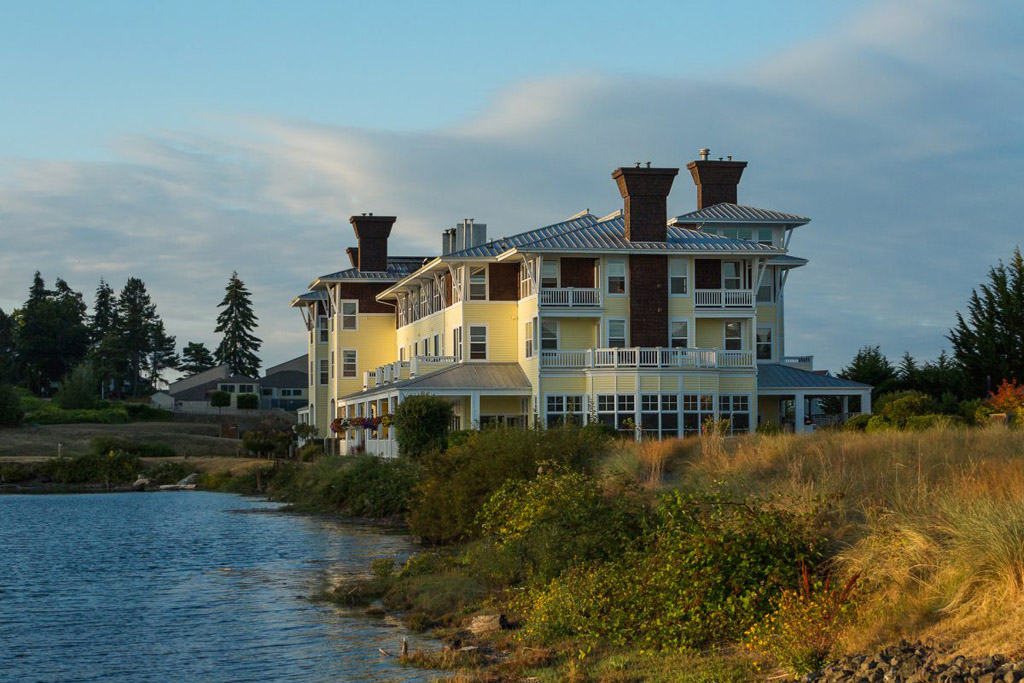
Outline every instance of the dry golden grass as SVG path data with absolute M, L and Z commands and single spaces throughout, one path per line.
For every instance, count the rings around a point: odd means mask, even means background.
M 723 449 L 676 449 L 682 485 L 697 488 L 720 486 L 737 495 L 780 495 L 780 503 L 804 509 L 823 497 L 831 503 L 830 534 L 838 544 L 837 569 L 846 574 L 862 570 L 866 580 L 861 599 L 864 608 L 858 629 L 850 637 L 850 647 L 865 648 L 897 637 L 934 637 L 958 643 L 963 652 L 989 654 L 996 651 L 1024 654 L 1024 550 L 1024 431 L 992 427 L 983 429 L 941 428 L 920 432 L 824 432 L 805 436 L 743 437 L 730 440 Z

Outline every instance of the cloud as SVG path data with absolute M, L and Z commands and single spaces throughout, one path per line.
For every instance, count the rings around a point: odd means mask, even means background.
M 300 320 L 287 304 L 314 276 L 345 267 L 344 248 L 354 243 L 347 216 L 364 211 L 398 214 L 392 252 L 435 254 L 441 229 L 464 217 L 476 217 L 495 238 L 559 220 L 585 207 L 603 213 L 621 205 L 609 172 L 635 160 L 682 166 L 703 146 L 750 161 L 740 188 L 740 202 L 808 215 L 815 220 L 792 240 L 792 253 L 812 259 L 810 265 L 791 274 L 787 290 L 787 352 L 817 354 L 819 362 L 836 369 L 861 345 L 880 343 L 891 356 L 907 349 L 926 358 L 937 355 L 955 311 L 996 260 L 1007 256 L 1021 237 L 1024 88 L 1012 65 L 1024 62 L 1024 50 L 1006 25 L 1021 23 L 1018 5 L 909 1 L 874 4 L 833 33 L 714 80 L 614 77 L 592 74 L 543 79 L 509 88 L 487 110 L 458 125 L 418 133 L 370 130 L 248 115 L 231 120 L 231 132 L 163 131 L 116 141 L 116 163 L 0 160 L 0 307 L 7 309 L 23 300 L 34 269 L 91 293 L 101 276 L 117 287 L 130 275 L 143 277 L 178 344 L 197 339 L 214 346 L 214 320 L 227 278 L 235 269 L 253 291 L 267 365 L 298 355 L 305 348 Z M 670 198 L 671 212 L 692 210 L 696 195 L 684 170 Z

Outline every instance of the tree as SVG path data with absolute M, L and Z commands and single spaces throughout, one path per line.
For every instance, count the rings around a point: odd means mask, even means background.
M 14 381 L 16 359 L 15 322 L 13 315 L 8 315 L 0 308 L 0 383 Z
M 97 384 L 93 370 L 88 363 L 82 363 L 63 378 L 60 388 L 56 396 L 56 401 L 64 410 L 81 409 L 92 409 L 96 407 L 97 393 L 96 388 Z
M 48 290 L 40 274 L 36 271 L 29 293 L 29 297 L 21 311 L 21 322 L 17 335 L 17 354 L 29 388 L 38 391 L 63 377 L 83 359 L 88 349 L 89 335 L 86 323 L 86 307 L 80 293 L 73 291 L 62 278 L 57 280 L 55 290 Z
M 176 352 L 176 341 L 175 337 L 166 333 L 162 320 L 156 319 L 152 328 L 151 347 L 146 362 L 149 373 L 149 383 L 155 391 L 159 382 L 163 380 L 162 370 L 179 368 L 180 358 Z
M 261 340 L 252 334 L 258 319 L 253 312 L 250 293 L 235 271 L 229 280 L 224 298 L 218 307 L 224 309 L 218 314 L 215 332 L 224 335 L 215 352 L 216 361 L 229 367 L 231 375 L 258 376 L 260 361 L 256 354 L 261 346 Z
M 982 397 L 1003 379 L 1024 381 L 1024 260 L 1019 245 L 1014 251 L 1008 265 L 1001 262 L 989 270 L 989 281 L 972 290 L 967 306 L 967 316 L 956 313 L 957 323 L 947 336 L 952 345 L 954 357 L 964 370 L 965 390 L 973 396 Z
M 865 346 L 858 350 L 850 364 L 839 373 L 840 377 L 846 379 L 870 385 L 873 387 L 872 394 L 873 399 L 893 389 L 897 376 L 893 367 L 886 357 L 881 353 L 879 346 Z
M 0 384 L 0 427 L 9 426 L 11 427 L 19 425 L 24 415 L 19 397 L 11 385 L 4 384 Z
M 116 330 L 118 322 L 118 302 L 114 290 L 101 278 L 95 294 L 90 330 L 94 345 L 104 338 L 110 332 Z
M 117 377 L 125 374 L 126 366 L 121 355 L 118 331 L 120 325 L 117 296 L 113 289 L 101 278 L 95 294 L 90 329 L 92 345 L 90 356 L 97 381 L 104 387 L 109 386 Z
M 187 376 L 192 376 L 213 368 L 216 366 L 216 362 L 212 354 L 202 342 L 188 342 L 181 355 L 181 362 L 177 368 Z
M 897 378 L 902 388 L 907 389 L 916 389 L 919 381 L 919 376 L 920 370 L 916 362 L 909 352 L 905 351 L 896 370 Z
M 237 408 L 241 409 L 250 410 L 258 409 L 259 405 L 259 398 L 258 394 L 246 393 L 237 395 L 236 404 Z
M 211 407 L 223 408 L 231 405 L 231 394 L 226 391 L 218 390 L 210 393 L 210 403 Z
M 397 408 L 394 417 L 394 424 L 396 431 L 396 439 L 401 455 L 414 459 L 420 458 L 430 453 L 443 451 L 447 444 L 447 436 L 453 413 L 452 404 L 443 398 L 429 395 L 417 395 L 406 398 Z
M 147 292 L 145 284 L 141 279 L 129 277 L 120 295 L 118 302 L 119 313 L 117 331 L 120 356 L 127 364 L 129 381 L 131 382 L 133 396 L 138 396 L 142 379 L 141 374 L 145 357 L 152 349 L 153 336 L 157 321 L 156 309 Z

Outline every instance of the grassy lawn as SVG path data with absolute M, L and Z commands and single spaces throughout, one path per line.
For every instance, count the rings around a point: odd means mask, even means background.
M 52 457 L 58 455 L 58 443 L 64 456 L 83 455 L 90 452 L 90 441 L 99 436 L 115 436 L 140 441 L 163 442 L 174 448 L 178 453 L 200 456 L 230 456 L 238 453 L 239 440 L 220 438 L 218 425 L 183 423 L 154 422 L 109 425 L 101 424 L 78 424 L 44 425 L 0 430 L 0 458 L 41 457 Z

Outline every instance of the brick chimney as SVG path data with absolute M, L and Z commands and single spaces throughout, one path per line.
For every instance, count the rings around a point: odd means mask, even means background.
M 395 216 L 375 216 L 370 214 L 349 217 L 359 243 L 355 253 L 358 260 L 357 268 L 361 271 L 387 271 L 387 242 L 396 218 Z
M 699 153 L 701 158 L 688 164 L 686 168 L 690 171 L 698 192 L 697 205 L 698 210 L 725 202 L 737 204 L 737 189 L 743 172 L 748 162 L 734 161 L 729 156 L 727 160 L 709 160 L 710 149 L 702 148 Z
M 612 174 L 617 183 L 620 193 L 624 200 L 625 236 L 627 241 L 649 241 L 664 242 L 667 238 L 667 200 L 674 178 L 680 170 L 676 168 L 650 168 L 649 163 L 647 167 L 641 168 L 639 164 L 634 168 L 622 167 L 615 170 Z

